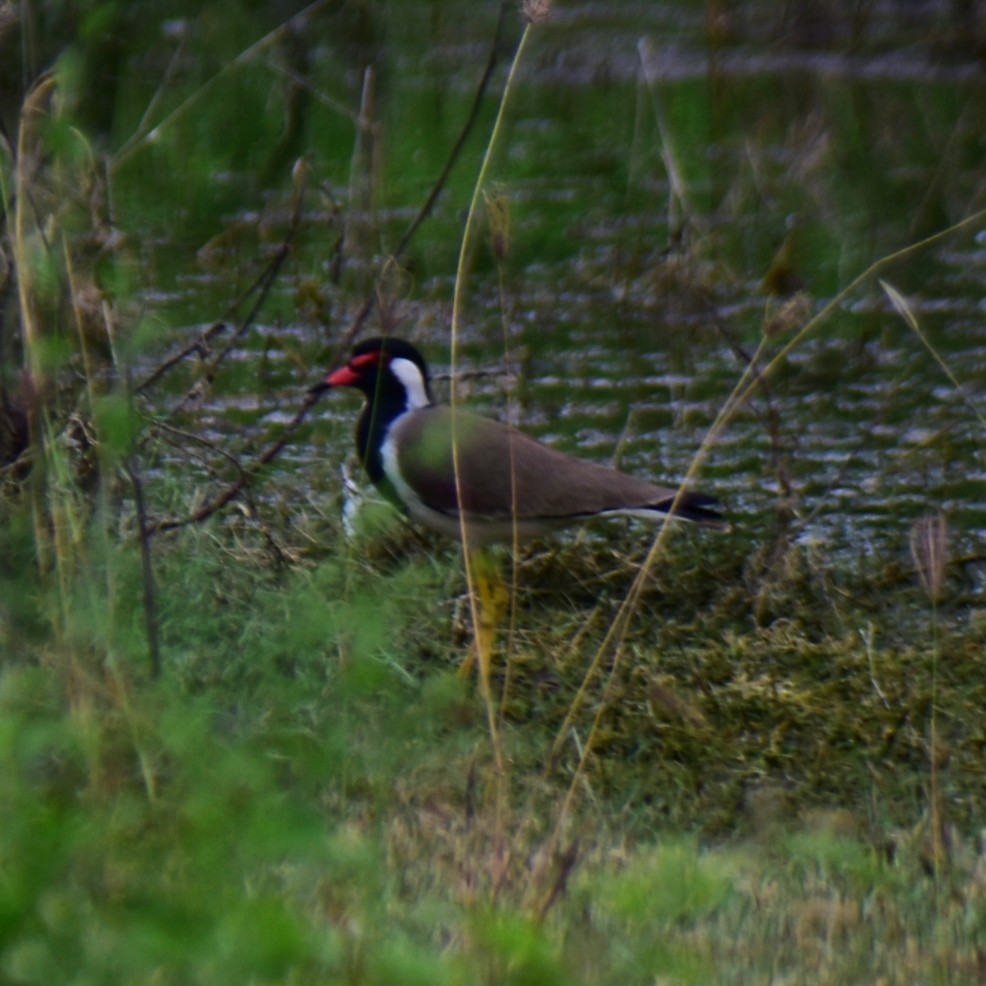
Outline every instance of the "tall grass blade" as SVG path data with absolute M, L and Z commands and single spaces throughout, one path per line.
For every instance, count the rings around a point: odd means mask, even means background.
M 522 34 L 511 65 L 491 134 L 474 188 L 461 242 L 453 296 L 450 354 L 451 388 L 453 467 L 458 501 L 463 503 L 455 411 L 458 401 L 456 368 L 458 361 L 460 327 L 465 293 L 466 267 L 472 248 L 480 213 L 480 203 L 484 194 L 491 165 L 502 134 L 506 108 L 515 89 L 519 66 L 522 62 L 534 22 L 533 15 L 528 15 L 530 19 Z M 497 724 L 497 715 L 488 680 L 484 680 L 482 669 L 489 666 L 480 654 L 480 685 L 487 714 L 488 725 L 498 773 L 502 773 L 504 763 Z M 469 558 L 470 541 L 465 514 L 460 514 L 461 531 L 472 619 L 474 628 L 482 626 L 486 618 L 481 612 L 480 596 Z M 477 635 L 477 647 L 482 646 Z
M 930 342 L 920 326 L 912 308 L 904 297 L 893 286 L 883 279 L 879 279 L 879 284 L 888 297 L 897 312 L 917 336 L 960 395 L 965 403 L 976 416 L 982 426 L 986 427 L 986 416 L 979 410 L 940 354 Z

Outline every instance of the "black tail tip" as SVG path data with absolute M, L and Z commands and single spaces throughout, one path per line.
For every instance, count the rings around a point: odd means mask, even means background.
M 701 493 L 685 492 L 681 496 L 673 512 L 676 517 L 709 527 L 727 529 L 728 525 L 719 509 L 720 501 L 713 496 Z

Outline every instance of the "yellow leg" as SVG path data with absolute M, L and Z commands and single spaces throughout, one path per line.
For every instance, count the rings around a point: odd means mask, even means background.
M 470 587 L 475 594 L 474 617 L 474 638 L 468 654 L 459 668 L 459 676 L 463 677 L 470 674 L 478 656 L 480 677 L 484 693 L 488 691 L 490 680 L 492 657 L 497 631 L 509 603 L 509 594 L 494 557 L 483 549 L 474 549 L 467 553 L 467 563 L 470 568 Z

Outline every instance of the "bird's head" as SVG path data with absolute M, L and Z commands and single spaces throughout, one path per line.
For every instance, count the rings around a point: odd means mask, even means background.
M 372 402 L 398 402 L 408 411 L 433 404 L 427 365 L 416 348 L 404 340 L 386 337 L 375 337 L 359 343 L 353 350 L 347 363 L 329 374 L 323 381 L 311 388 L 311 393 L 320 394 L 326 390 L 344 386 L 357 388 Z

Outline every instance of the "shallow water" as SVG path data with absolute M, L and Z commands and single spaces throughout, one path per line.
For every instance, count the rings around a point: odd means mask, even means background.
M 532 46 L 492 180 L 511 205 L 510 248 L 501 273 L 484 244 L 469 275 L 462 339 L 463 394 L 474 408 L 515 421 L 558 447 L 664 481 L 683 475 L 744 369 L 736 348 L 754 352 L 767 315 L 785 300 L 769 297 L 764 284 L 801 290 L 806 315 L 770 344 L 762 364 L 841 288 L 877 260 L 959 220 L 986 203 L 986 149 L 981 132 L 986 92 L 973 59 L 937 57 L 935 50 L 808 51 L 766 39 L 709 50 L 699 22 L 673 5 L 580 5 L 561 13 Z M 986 535 L 986 304 L 986 223 L 982 222 L 880 272 L 906 299 L 921 332 L 909 327 L 874 279 L 859 287 L 769 374 L 769 406 L 760 392 L 711 448 L 697 484 L 720 497 L 735 526 L 768 535 L 780 504 L 782 476 L 790 482 L 797 537 L 843 556 L 904 560 L 911 523 L 926 512 L 946 511 L 958 553 L 981 554 Z M 281 428 L 323 368 L 299 364 L 346 329 L 360 296 L 329 288 L 334 308 L 328 327 L 293 320 L 300 277 L 326 278 L 325 243 L 336 233 L 332 211 L 312 209 L 291 269 L 274 289 L 281 320 L 261 319 L 231 356 L 237 385 L 217 388 L 195 408 L 195 423 L 220 443 L 263 443 Z M 460 108 L 474 86 L 488 24 L 420 61 L 398 46 L 385 54 L 403 85 L 390 89 L 379 112 L 388 145 L 410 152 L 424 140 L 446 146 L 461 124 Z M 476 147 L 405 260 L 408 277 L 400 289 L 399 332 L 421 345 L 437 374 L 448 372 L 448 337 L 455 258 L 476 165 Z M 330 491 L 350 446 L 358 397 L 333 394 L 318 405 L 318 426 L 277 460 L 315 490 Z M 159 311 L 199 309 L 210 319 L 230 293 L 227 280 L 186 270 L 176 292 L 152 299 Z M 424 193 L 376 209 L 379 249 L 393 243 Z M 900 12 L 880 5 L 871 36 L 890 37 Z M 249 224 L 272 214 L 252 204 L 229 222 Z M 403 160 L 394 151 L 381 178 L 381 199 Z M 436 133 L 421 131 L 422 107 L 431 104 Z M 777 423 L 773 442 L 762 417 L 771 411 Z

